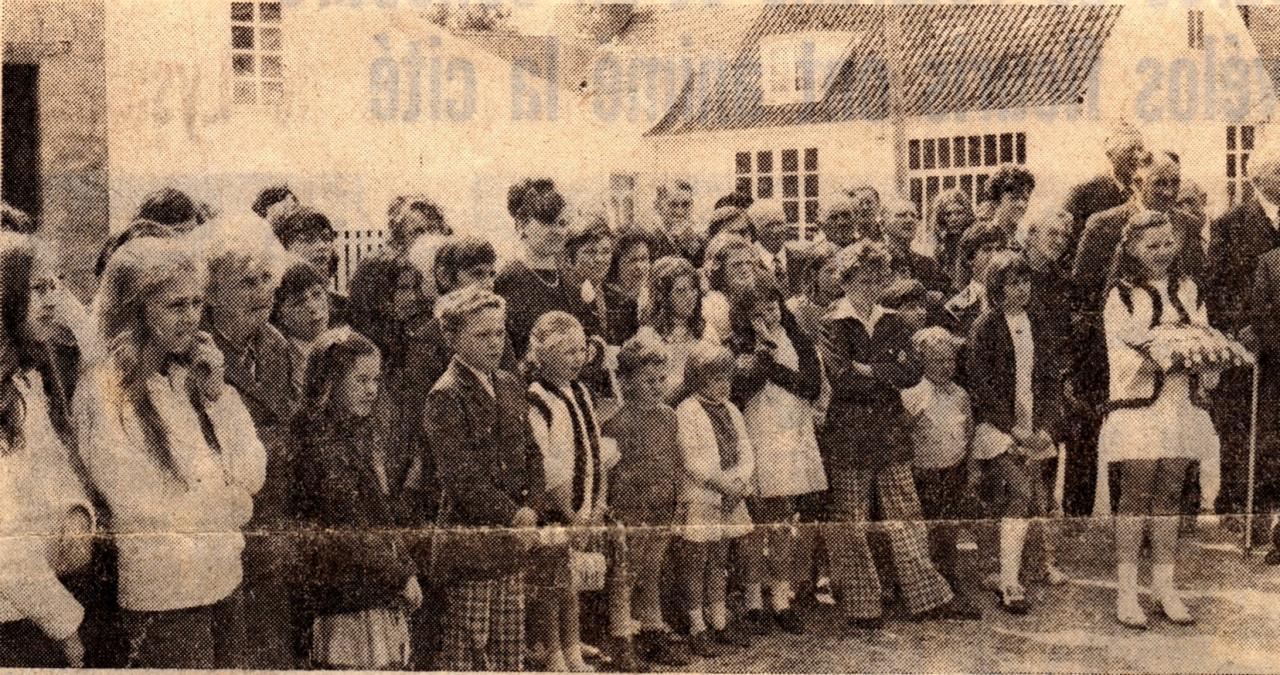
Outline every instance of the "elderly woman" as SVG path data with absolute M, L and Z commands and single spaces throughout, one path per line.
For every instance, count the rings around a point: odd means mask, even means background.
M 97 301 L 100 331 L 108 340 L 111 355 L 86 373 L 76 392 L 74 406 L 80 452 L 93 484 L 110 509 L 119 552 L 119 598 L 123 627 L 130 644 L 129 666 L 155 668 L 235 668 L 243 665 L 238 655 L 243 636 L 238 628 L 245 528 L 253 513 L 253 497 L 265 480 L 266 454 L 238 392 L 225 384 L 222 354 L 199 326 L 205 293 L 205 266 L 178 240 L 144 238 L 127 243 L 113 256 L 105 272 Z
M 0 516 L 0 667 L 78 667 L 84 664 L 85 649 L 81 641 L 84 598 L 75 596 L 76 584 L 65 584 L 69 576 L 82 571 L 90 562 L 96 511 L 73 452 L 69 399 L 81 364 L 92 358 L 97 340 L 89 316 L 62 283 L 48 251 L 34 246 L 23 236 L 0 240 L 0 502 L 6 506 Z
M 288 341 L 270 322 L 280 275 L 276 272 L 284 253 L 274 238 L 265 231 L 253 236 L 250 222 L 240 227 L 222 223 L 205 228 L 208 272 L 204 326 L 226 359 L 226 380 L 244 401 L 267 453 L 266 483 L 255 499 L 254 519 L 249 528 L 265 533 L 249 540 L 245 555 L 246 623 L 256 640 L 246 651 L 246 666 L 262 668 L 286 668 L 295 664 L 287 584 L 290 573 L 287 537 L 276 534 L 290 522 L 290 487 L 292 479 L 292 459 L 289 450 L 289 425 L 299 405 L 297 365 Z

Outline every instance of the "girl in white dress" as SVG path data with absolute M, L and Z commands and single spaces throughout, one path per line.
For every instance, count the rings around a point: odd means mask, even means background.
M 1164 325 L 1208 325 L 1207 313 L 1194 281 L 1184 273 L 1180 263 L 1183 241 L 1165 214 L 1147 211 L 1135 214 L 1127 225 L 1113 263 L 1103 316 L 1110 372 L 1110 401 L 1100 434 L 1096 515 L 1110 512 L 1109 468 L 1119 465 L 1116 535 L 1118 586 L 1116 613 L 1121 625 L 1144 629 L 1147 620 L 1137 595 L 1137 565 L 1145 528 L 1150 527 L 1153 591 L 1165 616 L 1174 623 L 1188 624 L 1194 621 L 1174 586 L 1174 566 L 1179 529 L 1180 499 L 1190 464 L 1199 462 L 1202 505 L 1212 505 L 1216 495 L 1219 443 L 1211 418 L 1200 401 L 1206 390 L 1217 384 L 1218 370 L 1176 368 L 1166 372 L 1151 358 L 1148 348 L 1156 327 Z

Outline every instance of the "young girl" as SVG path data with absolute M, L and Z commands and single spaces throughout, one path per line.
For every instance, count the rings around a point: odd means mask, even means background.
M 1030 518 L 1041 518 L 1053 509 L 1051 490 L 1046 486 L 1045 473 L 1056 471 L 1058 428 L 1061 420 L 1058 375 L 1054 351 L 1048 348 L 1043 326 L 1032 322 L 1026 311 L 1031 291 L 1030 268 L 1022 254 L 1004 250 L 992 256 L 986 270 L 985 285 L 990 308 L 974 323 L 968 343 L 967 370 L 977 423 L 973 444 L 974 471 L 968 479 L 975 486 L 983 474 L 997 481 L 1006 492 L 999 529 L 1000 566 L 998 590 L 1000 608 L 1012 613 L 1023 614 L 1029 609 L 1020 577 L 1022 554 Z M 1055 585 L 1067 581 L 1055 563 L 1056 527 L 1046 520 L 1042 521 L 1044 579 Z
M 1202 512 L 1216 499 L 1219 441 L 1210 416 L 1200 403 L 1205 388 L 1215 387 L 1219 373 L 1217 369 L 1163 370 L 1144 348 L 1157 327 L 1176 325 L 1208 326 L 1207 313 L 1197 287 L 1181 267 L 1182 238 L 1163 212 L 1142 211 L 1130 218 L 1112 264 L 1103 316 L 1110 372 L 1110 404 L 1100 432 L 1096 515 L 1110 513 L 1109 471 L 1119 468 L 1116 540 L 1118 587 L 1116 614 L 1121 625 L 1144 629 L 1147 619 L 1138 598 L 1137 566 L 1145 528 L 1149 526 L 1152 561 L 1152 589 L 1164 615 L 1173 623 L 1186 624 L 1194 621 L 1173 584 L 1179 528 L 1180 499 L 1190 464 L 1200 462 Z
M 25 238 L 7 235 L 0 239 L 0 499 L 5 506 L 0 515 L 0 667 L 83 667 L 86 650 L 81 638 L 85 608 L 62 579 L 89 567 L 97 513 L 80 472 L 78 459 L 69 449 L 71 425 L 69 397 L 80 365 L 92 361 L 96 337 L 88 314 L 74 299 L 51 264 L 51 252 L 38 248 Z M 98 586 L 104 581 L 94 576 L 91 583 Z
M 415 566 L 400 539 L 385 451 L 371 418 L 380 383 L 380 355 L 369 340 L 345 327 L 321 334 L 308 361 L 304 405 L 293 426 L 297 452 L 295 496 L 296 518 L 311 530 L 307 577 L 303 584 L 303 603 L 311 620 L 310 656 L 312 667 L 375 669 L 398 669 L 410 664 L 409 616 L 423 601 Z
M 533 438 L 542 455 L 548 502 L 548 519 L 577 529 L 602 524 L 607 503 L 608 470 L 617 462 L 616 445 L 603 443 L 594 402 L 589 388 L 577 378 L 588 360 L 588 342 L 581 324 L 569 313 L 554 311 L 545 314 L 535 323 L 529 337 L 529 422 Z M 559 560 L 550 588 L 540 589 L 534 620 L 544 632 L 540 641 L 546 653 L 546 670 L 582 672 L 592 670 L 583 659 L 580 637 L 578 592 L 568 582 L 567 560 Z
M 128 242 L 111 257 L 99 289 L 100 330 L 109 343 L 111 357 L 88 372 L 76 392 L 74 405 L 80 452 L 93 483 L 110 507 L 113 530 L 128 534 L 118 538 L 121 618 L 130 647 L 128 666 L 154 668 L 234 668 L 240 664 L 241 558 L 246 543 L 241 531 L 253 514 L 253 498 L 265 481 L 266 453 L 239 393 L 225 383 L 222 356 L 208 335 L 197 331 L 204 297 L 204 268 L 181 241 L 145 238 Z
M 645 323 L 654 329 L 667 346 L 668 354 L 665 396 L 670 403 L 677 404 L 672 398 L 681 388 L 687 357 L 697 343 L 707 332 L 706 322 L 702 319 L 702 298 L 699 288 L 699 275 L 690 262 L 682 257 L 667 255 L 654 263 L 649 290 L 651 304 L 646 314 Z
M 684 472 L 677 522 L 683 526 L 678 569 L 688 623 L 690 652 L 700 657 L 716 657 L 722 653 L 715 643 L 746 647 L 751 641 L 729 625 L 725 596 L 727 570 L 726 557 L 729 542 L 749 534 L 753 525 L 744 499 L 755 492 L 754 475 L 756 459 L 742 415 L 730 400 L 735 364 L 733 354 L 724 346 L 704 341 L 695 345 L 685 365 L 684 388 L 690 393 L 676 407 Z
M 810 341 L 816 345 L 821 336 L 821 320 L 841 294 L 834 261 L 839 248 L 830 242 L 817 242 L 804 251 L 800 284 L 802 292 L 788 299 L 785 305 L 795 318 L 797 325 Z
M 624 405 L 602 426 L 602 432 L 617 443 L 620 459 L 609 476 L 611 517 L 624 528 L 625 554 L 611 565 L 609 596 L 611 632 L 615 641 L 613 665 L 624 672 L 642 669 L 645 662 L 674 667 L 686 666 L 688 662 L 675 648 L 668 635 L 670 630 L 663 618 L 660 592 L 663 586 L 661 575 L 671 540 L 670 526 L 673 522 L 682 472 L 675 411 L 663 403 L 667 351 L 660 338 L 649 328 L 624 343 L 618 357 L 618 375 L 623 389 Z
M 752 285 L 757 271 L 763 268 L 753 245 L 748 239 L 722 231 L 708 244 L 705 254 L 705 272 L 708 290 L 703 300 L 703 315 L 715 339 L 723 341 L 728 339 L 732 331 L 731 322 L 731 295 Z
M 770 594 L 771 617 L 764 614 L 761 580 L 749 579 L 746 588 L 747 620 L 755 624 L 774 623 L 789 633 L 803 633 L 802 623 L 790 603 L 794 594 L 791 582 L 795 572 L 793 531 L 797 518 L 796 498 L 827 490 L 827 481 L 814 430 L 814 405 L 822 391 L 822 370 L 815 347 L 802 335 L 789 315 L 784 316 L 781 293 L 771 273 L 760 271 L 755 285 L 734 296 L 733 336 L 730 342 L 739 362 L 734 382 L 734 398 L 741 403 L 745 424 L 757 455 L 756 480 L 758 487 L 749 504 L 753 522 L 772 525 L 766 533 L 755 533 L 747 546 L 763 558 Z

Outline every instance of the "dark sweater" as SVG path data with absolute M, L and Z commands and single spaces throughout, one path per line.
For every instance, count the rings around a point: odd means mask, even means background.
M 609 476 L 609 501 L 612 512 L 623 523 L 629 525 L 666 525 L 673 521 L 682 469 L 682 461 L 677 439 L 677 419 L 674 410 L 665 404 L 653 409 L 644 409 L 627 402 L 602 427 L 602 435 L 616 440 L 621 458 Z
M 524 262 L 518 260 L 510 263 L 496 276 L 494 290 L 506 300 L 507 331 L 517 358 L 523 358 L 528 345 L 530 331 L 539 317 L 548 311 L 558 310 L 577 315 L 581 303 L 574 289 L 569 288 L 564 275 L 558 273 L 558 283 L 550 285 L 542 275 L 529 268 Z

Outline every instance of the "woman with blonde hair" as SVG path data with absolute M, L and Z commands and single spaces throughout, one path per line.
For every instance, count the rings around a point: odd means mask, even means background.
M 87 372 L 76 392 L 74 408 L 81 453 L 91 480 L 108 505 L 119 551 L 119 603 L 130 649 L 128 666 L 178 668 L 238 667 L 239 663 L 241 556 L 245 541 L 240 531 L 253 514 L 253 497 L 265 478 L 265 452 L 239 394 L 224 381 L 222 356 L 208 335 L 198 331 L 204 297 L 204 267 L 180 240 L 147 238 L 130 242 L 117 251 L 106 268 L 97 301 L 100 331 L 109 343 L 110 356 Z

